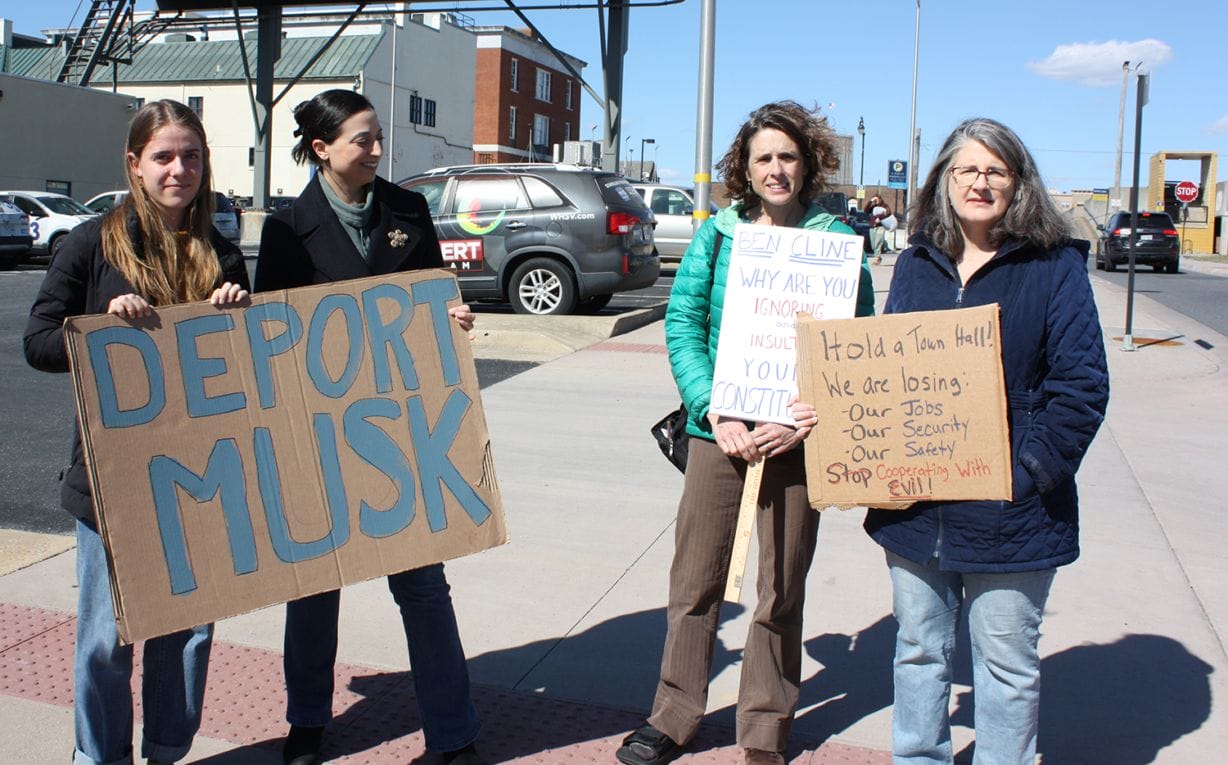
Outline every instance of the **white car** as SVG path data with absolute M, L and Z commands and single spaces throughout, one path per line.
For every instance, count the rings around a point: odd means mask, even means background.
M 21 263 L 32 246 L 32 240 L 28 216 L 13 204 L 0 198 L 0 266 L 7 267 Z
M 656 224 L 654 231 L 654 240 L 662 262 L 680 262 L 691 241 L 693 230 L 693 189 L 679 186 L 633 182 L 632 184 L 654 213 Z M 714 215 L 719 208 L 710 202 L 710 212 Z
M 12 203 L 30 217 L 30 232 L 34 242 L 31 252 L 55 255 L 67 233 L 81 223 L 94 217 L 94 213 L 70 197 L 52 192 L 18 191 L 0 191 L 0 198 Z
M 215 211 L 213 217 L 213 223 L 215 227 L 223 237 L 233 242 L 238 242 L 241 235 L 238 214 L 229 199 L 223 194 L 215 191 Z M 100 193 L 84 204 L 94 214 L 102 214 L 109 211 L 121 202 L 128 192 L 123 190 Z

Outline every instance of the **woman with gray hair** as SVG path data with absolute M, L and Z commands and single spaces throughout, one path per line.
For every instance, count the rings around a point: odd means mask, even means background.
M 886 314 L 998 304 L 1012 461 L 1012 500 L 918 502 L 906 511 L 870 510 L 864 524 L 869 535 L 884 548 L 893 584 L 893 612 L 899 624 L 894 663 L 893 753 L 895 763 L 952 763 L 949 711 L 953 645 L 961 611 L 967 611 L 972 653 L 977 763 L 1033 763 L 1036 755 L 1040 682 L 1038 642 L 1044 607 L 1057 567 L 1074 561 L 1079 553 L 1077 496 L 1074 475 L 1104 416 L 1108 398 L 1108 378 L 1102 333 L 1086 269 L 1088 242 L 1071 240 L 1068 226 L 1047 193 L 1031 155 L 1015 133 L 996 121 L 980 118 L 963 121 L 945 141 L 910 216 L 910 246 L 897 260 L 885 310 Z

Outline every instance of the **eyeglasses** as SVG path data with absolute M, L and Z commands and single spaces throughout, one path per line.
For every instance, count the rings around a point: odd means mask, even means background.
M 1014 176 L 1010 171 L 1000 168 L 992 167 L 985 170 L 981 170 L 974 166 L 952 166 L 949 171 L 958 188 L 968 188 L 975 184 L 979 176 L 983 174 L 985 176 L 987 185 L 992 189 L 999 190 L 1009 186 Z

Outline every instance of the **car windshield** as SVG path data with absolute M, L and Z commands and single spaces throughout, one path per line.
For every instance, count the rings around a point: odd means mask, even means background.
M 37 196 L 36 199 L 43 205 L 55 213 L 65 215 L 95 215 L 93 211 L 76 201 L 68 197 L 56 196 Z

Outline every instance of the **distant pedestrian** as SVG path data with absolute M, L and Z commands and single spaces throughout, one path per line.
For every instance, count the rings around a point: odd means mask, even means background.
M 365 97 L 350 90 L 324 91 L 294 109 L 298 142 L 291 151 L 297 163 L 310 162 L 317 170 L 296 201 L 267 219 L 262 234 L 254 286 L 261 292 L 420 269 L 445 267 L 425 198 L 376 176 L 382 156 L 383 131 L 373 106 Z M 443 563 L 388 575 L 388 585 L 401 613 L 426 746 L 452 765 L 477 765 L 480 761 L 474 745 L 481 726 L 471 698 L 468 672 Z M 284 653 L 289 733 L 283 747 L 283 761 L 297 765 L 320 764 L 325 727 L 332 717 L 340 592 L 335 590 L 287 602 Z M 466 331 L 472 330 L 474 317 L 467 304 L 449 309 L 450 316 Z
M 896 228 L 895 219 L 890 208 L 879 195 L 873 195 L 866 202 L 864 210 L 869 216 L 871 252 L 875 255 L 875 263 L 881 263 L 881 255 L 892 250 L 887 241 L 889 234 Z
M 799 695 L 805 581 L 815 550 L 820 515 L 809 507 L 802 449 L 798 449 L 816 421 L 814 406 L 796 402 L 791 409 L 798 427 L 741 420 L 708 412 L 734 231 L 739 222 L 851 234 L 851 230 L 814 201 L 840 166 L 834 132 L 822 117 L 789 100 L 759 107 L 741 127 L 719 166 L 733 203 L 700 228 L 679 265 L 666 314 L 665 329 L 672 371 L 689 416 L 687 431 L 692 437 L 677 518 L 663 660 L 652 712 L 645 724 L 627 736 L 615 756 L 627 765 L 657 765 L 673 760 L 695 734 L 706 710 L 711 662 L 747 466 L 765 460 L 756 519 L 759 546 L 757 603 L 744 650 L 736 736 L 748 764 L 782 764 Z M 856 314 L 873 314 L 874 298 L 869 270 L 863 263 Z
M 1067 223 L 1048 195 L 1030 154 L 1013 130 L 991 119 L 971 119 L 960 124 L 944 142 L 910 218 L 910 247 L 898 258 L 885 309 L 888 314 L 998 304 L 1013 469 L 1011 501 L 919 502 L 906 511 L 870 510 L 864 528 L 884 549 L 893 585 L 893 611 L 899 624 L 894 661 L 893 751 L 896 763 L 951 763 L 953 756 L 948 712 L 956 625 L 966 608 L 972 653 L 976 740 L 974 762 L 1008 765 L 1034 763 L 1037 745 L 1040 681 L 1039 636 L 1044 607 L 1057 567 L 1074 561 L 1079 553 L 1076 471 L 1104 417 L 1108 399 L 1108 377 L 1101 330 L 1086 268 L 1087 242 L 1071 240 Z
M 86 314 L 109 313 L 131 321 L 155 314 L 158 307 L 207 299 L 218 307 L 245 300 L 249 282 L 241 252 L 211 226 L 214 206 L 208 145 L 200 120 L 191 109 L 175 101 L 156 101 L 141 107 L 130 124 L 124 155 L 128 194 L 112 211 L 73 228 L 52 260 L 30 314 L 23 341 L 27 362 L 45 372 L 67 372 L 69 368 L 62 330 L 65 318 Z M 133 705 L 131 691 L 133 648 L 119 643 L 114 616 L 107 559 L 97 523 L 78 429 L 74 429 L 71 464 L 61 485 L 61 505 L 76 518 L 78 604 L 74 670 L 75 765 L 132 763 Z M 151 762 L 169 763 L 186 756 L 199 729 L 213 625 L 204 625 L 144 641 L 142 689 L 144 721 L 141 754 Z M 124 460 L 124 454 L 100 454 L 98 460 Z

